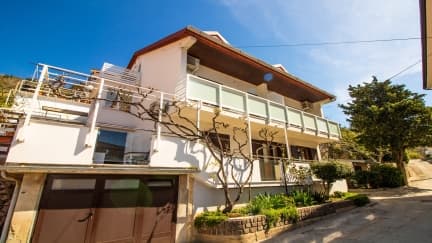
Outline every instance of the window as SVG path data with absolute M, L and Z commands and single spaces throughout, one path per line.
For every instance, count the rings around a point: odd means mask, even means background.
M 131 108 L 130 102 L 132 102 L 132 92 L 124 90 L 119 90 L 111 88 L 107 91 L 106 95 L 105 100 L 106 98 L 105 105 L 107 107 L 114 108 L 118 109 L 122 111 L 126 111 L 126 112 L 130 111 L 130 106 Z
M 94 162 L 111 163 L 123 163 L 127 133 L 123 132 L 110 131 L 106 130 L 99 130 L 95 149 Z
M 317 153 L 316 149 L 306 147 L 298 146 L 291 146 L 291 155 L 293 159 L 304 160 L 317 160 Z
M 276 180 L 280 173 L 278 165 L 278 161 L 280 157 L 286 157 L 286 153 L 283 151 L 285 146 L 286 145 L 276 143 L 272 143 L 268 148 L 265 141 L 257 140 L 252 140 L 253 155 L 259 159 L 260 165 L 261 180 L 266 181 L 272 180 Z
M 220 146 L 218 140 L 218 135 L 221 142 L 222 150 L 226 152 L 230 151 L 230 136 L 226 134 L 216 133 L 211 133 L 210 132 L 209 137 L 212 143 L 216 148 L 220 148 Z

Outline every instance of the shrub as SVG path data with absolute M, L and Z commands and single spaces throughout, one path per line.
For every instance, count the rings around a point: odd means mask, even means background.
M 280 210 L 271 208 L 267 209 L 263 209 L 262 211 L 262 214 L 266 216 L 267 229 L 269 229 L 274 226 L 275 226 L 276 222 L 277 222 L 281 215 Z
M 346 197 L 347 198 L 345 199 L 352 200 L 356 206 L 363 206 L 369 203 L 370 201 L 367 195 L 361 194 L 358 194 L 354 195 Z
M 299 217 L 297 209 L 294 207 L 288 207 L 280 209 L 280 215 L 283 220 L 287 220 L 292 223 L 294 223 L 298 221 Z
M 343 197 L 345 193 L 344 192 L 336 191 L 333 193 L 333 197 L 336 198 L 342 198 Z
M 228 218 L 229 217 L 220 211 L 214 211 L 212 212 L 204 212 L 197 216 L 194 221 L 194 224 L 196 228 L 209 227 L 215 226 L 227 220 Z
M 248 205 L 247 207 L 249 212 L 255 215 L 261 213 L 265 209 L 269 209 L 271 208 L 276 209 L 293 206 L 295 203 L 293 199 L 282 194 L 269 195 L 267 194 L 260 194 L 254 198 Z
M 294 223 L 298 221 L 299 217 L 297 210 L 295 207 L 283 207 L 285 208 L 273 209 L 274 208 L 266 209 L 262 210 L 262 214 L 266 216 L 266 221 L 267 225 L 266 228 L 267 230 L 275 226 L 279 219 L 291 221 L 289 222 Z
M 369 185 L 374 188 L 383 187 L 388 187 L 392 188 L 401 186 L 404 184 L 403 180 L 403 176 L 399 169 L 390 165 L 384 164 L 376 164 L 371 167 L 369 178 Z
M 321 179 L 323 183 L 322 183 L 326 193 L 329 197 L 330 188 L 331 184 L 335 182 L 336 180 L 341 179 L 348 177 L 351 173 L 351 170 L 345 165 L 340 163 L 332 162 L 325 163 L 321 162 L 317 162 L 319 163 L 315 163 L 311 164 L 311 168 L 314 175 Z
M 307 191 L 297 190 L 291 192 L 291 195 L 295 202 L 296 206 L 308 206 L 312 205 L 312 200 L 313 202 L 312 196 Z
M 312 193 L 313 203 L 316 204 L 320 204 L 325 203 L 328 199 L 328 197 L 325 192 L 318 192 L 316 191 Z

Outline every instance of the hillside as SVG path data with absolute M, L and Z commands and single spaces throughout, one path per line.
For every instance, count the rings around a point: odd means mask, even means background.
M 21 79 L 21 78 L 15 76 L 9 75 L 5 74 L 7 75 L 0 74 L 0 90 L 5 90 L 14 89 L 16 85 Z

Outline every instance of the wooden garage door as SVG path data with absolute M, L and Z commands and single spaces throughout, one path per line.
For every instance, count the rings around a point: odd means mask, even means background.
M 50 175 L 47 179 L 44 191 L 41 200 L 39 213 L 33 237 L 33 242 L 162 242 L 174 242 L 175 230 L 175 221 L 177 197 L 177 177 L 157 176 L 102 176 L 98 175 L 88 176 L 54 175 Z

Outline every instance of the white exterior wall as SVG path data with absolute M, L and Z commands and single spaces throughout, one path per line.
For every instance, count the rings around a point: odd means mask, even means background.
M 18 142 L 15 138 L 11 146 L 6 162 L 9 163 L 30 163 L 53 164 L 92 164 L 93 147 L 86 147 L 85 143 L 86 137 L 89 131 L 88 127 L 80 125 L 74 125 L 55 123 L 50 123 L 45 121 L 41 122 L 32 119 L 26 132 L 24 142 Z M 22 127 L 21 123 L 17 130 L 17 134 Z
M 200 65 L 199 69 L 193 74 L 198 76 L 218 83 L 232 88 L 237 89 L 244 92 L 257 92 L 257 86 L 247 82 L 223 73 L 202 65 Z
M 187 50 L 183 47 L 187 44 L 185 38 L 176 42 L 144 54 L 138 57 L 134 65 L 135 68 L 141 65 L 141 85 L 144 87 L 151 87 L 164 92 L 174 94 L 176 85 L 186 78 L 186 66 Z
M 208 150 L 205 146 L 199 143 L 188 142 L 186 140 L 175 137 L 162 136 L 158 147 L 153 147 L 150 162 L 150 166 L 159 167 L 169 167 L 198 168 L 201 172 L 196 175 L 196 180 L 207 183 L 214 186 L 218 183 L 218 179 L 215 177 L 217 172 L 218 166 Z M 235 162 L 238 167 L 236 178 L 244 181 L 249 172 L 249 169 L 241 170 L 244 166 L 244 163 L 239 159 Z M 254 166 L 252 173 L 251 182 L 260 182 L 261 180 L 258 160 L 254 162 Z M 233 183 L 230 174 L 228 182 Z
M 210 187 L 203 183 L 195 180 L 194 188 L 193 195 L 194 193 L 193 202 L 194 207 L 193 210 L 193 215 L 195 215 L 206 210 L 211 211 L 215 210 L 219 207 L 224 206 L 225 200 L 223 189 L 218 189 Z M 272 194 L 284 193 L 285 191 L 284 186 L 275 186 L 271 187 L 252 187 L 250 191 L 249 188 L 245 188 L 241 196 L 240 200 L 236 206 L 241 206 L 249 202 L 249 195 L 251 199 L 252 199 L 259 194 L 265 194 L 263 193 Z M 236 190 L 234 189 L 231 191 L 232 199 L 234 199 L 236 194 Z

